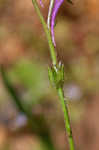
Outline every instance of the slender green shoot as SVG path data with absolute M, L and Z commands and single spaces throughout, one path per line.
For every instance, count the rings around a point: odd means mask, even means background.
M 49 78 L 52 84 L 57 90 L 57 92 L 59 96 L 60 100 L 64 115 L 65 125 L 66 131 L 68 135 L 68 138 L 70 150 L 75 150 L 74 142 L 72 134 L 72 130 L 71 128 L 69 116 L 68 112 L 68 108 L 66 104 L 65 105 L 65 100 L 63 88 L 64 82 L 64 66 L 60 63 L 58 63 L 56 55 L 55 47 L 54 46 L 52 40 L 50 29 L 47 25 L 41 12 L 36 1 L 37 0 L 32 0 L 32 2 L 36 11 L 36 12 L 38 15 L 42 24 L 47 37 L 49 46 L 50 48 L 50 52 L 52 60 L 52 67 L 48 69 L 49 74 Z M 51 0 L 52 3 L 50 5 L 50 13 L 52 10 L 53 4 L 55 0 Z M 51 15 L 49 12 L 48 24 L 50 27 L 50 15 Z M 68 1 L 71 2 L 70 0 Z

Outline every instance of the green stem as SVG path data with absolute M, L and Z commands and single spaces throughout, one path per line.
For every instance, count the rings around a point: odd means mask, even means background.
M 48 29 L 47 25 L 41 12 L 36 1 L 37 0 L 32 0 L 32 2 L 37 13 L 43 26 L 45 32 L 48 40 L 50 51 L 51 56 L 53 65 L 56 65 L 57 63 L 57 59 L 55 49 L 52 41 L 50 29 Z
M 68 136 L 69 143 L 70 149 L 70 150 L 74 150 L 75 148 L 74 147 L 74 143 L 72 134 L 72 130 L 70 125 L 70 121 L 68 111 L 67 105 L 65 104 L 64 93 L 62 88 L 60 87 L 58 90 L 58 94 L 61 101 L 62 108 L 64 113 L 65 126 Z
M 64 115 L 65 125 L 66 130 L 68 135 L 69 144 L 70 148 L 70 150 L 75 150 L 73 137 L 72 135 L 72 131 L 71 127 L 70 122 L 68 111 L 68 108 L 66 104 L 65 105 L 65 100 L 64 95 L 63 88 L 60 86 L 57 91 L 60 99 Z M 32 0 L 34 7 L 39 17 L 42 24 L 47 37 L 50 49 L 50 52 L 52 60 L 53 65 L 57 65 L 57 61 L 58 63 L 57 59 L 54 45 L 53 44 L 51 35 L 50 28 L 48 28 L 43 16 L 40 10 L 36 1 L 37 0 Z

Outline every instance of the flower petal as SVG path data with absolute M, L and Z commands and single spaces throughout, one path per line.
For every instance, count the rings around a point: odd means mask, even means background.
M 53 9 L 51 19 L 51 28 L 52 40 L 55 47 L 56 47 L 55 39 L 54 34 L 54 28 L 56 16 L 60 7 L 64 0 L 55 0 Z

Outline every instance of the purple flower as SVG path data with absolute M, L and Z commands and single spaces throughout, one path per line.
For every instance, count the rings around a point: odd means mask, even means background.
M 56 45 L 54 35 L 54 28 L 56 16 L 60 7 L 64 0 L 55 0 L 54 3 L 53 8 L 48 10 L 50 11 L 50 13 L 48 17 L 51 17 L 47 19 L 49 19 L 48 21 L 48 29 L 49 27 L 49 20 L 50 20 L 50 25 L 51 31 L 52 41 L 55 47 L 56 47 Z M 40 4 L 43 8 L 43 5 L 42 0 L 40 0 Z M 51 2 L 52 0 L 49 1 Z M 72 0 L 67 0 L 70 1 Z M 49 5 L 49 7 L 50 7 L 50 6 Z
M 54 34 L 54 31 L 55 19 L 59 9 L 64 0 L 55 0 L 54 5 L 52 12 L 51 19 L 51 31 L 52 39 L 54 46 L 56 46 Z

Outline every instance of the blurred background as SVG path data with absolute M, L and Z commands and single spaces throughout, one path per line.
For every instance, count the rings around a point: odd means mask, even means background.
M 50 85 L 47 71 L 48 67 L 51 63 L 48 44 L 41 24 L 32 4 L 32 0 L 0 0 L 0 64 L 4 66 L 0 74 L 0 150 L 69 150 L 67 139 L 65 132 L 63 115 L 58 97 L 55 90 Z M 64 89 L 65 95 L 68 99 L 69 112 L 71 117 L 71 121 L 75 143 L 77 150 L 99 150 L 99 78 L 99 8 L 99 0 L 73 0 L 73 5 L 69 4 L 66 0 L 63 4 L 56 19 L 55 34 L 55 38 L 57 46 L 57 50 L 58 60 L 62 60 L 65 65 L 65 82 Z M 48 5 L 50 1 L 44 0 L 44 6 L 41 10 L 46 20 L 47 19 Z M 7 82 L 10 83 L 14 90 L 11 95 L 8 88 L 6 86 L 4 80 L 3 75 L 7 77 Z

